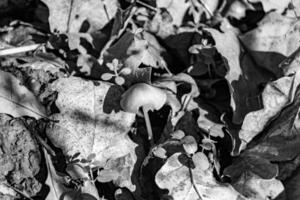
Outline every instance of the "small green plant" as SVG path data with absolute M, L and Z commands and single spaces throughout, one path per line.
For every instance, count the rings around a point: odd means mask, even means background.
M 111 63 L 107 63 L 106 65 L 109 69 L 109 70 L 114 72 L 112 73 L 103 73 L 101 76 L 102 80 L 106 81 L 110 80 L 114 77 L 115 77 L 114 82 L 119 85 L 123 85 L 125 82 L 125 78 L 119 75 L 129 75 L 132 71 L 131 69 L 127 67 L 123 68 L 121 67 L 123 66 L 122 63 L 121 64 L 117 58 L 113 59 Z

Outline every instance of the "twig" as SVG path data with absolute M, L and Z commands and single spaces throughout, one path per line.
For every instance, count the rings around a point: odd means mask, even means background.
M 34 51 L 39 48 L 42 44 L 34 44 L 32 45 L 24 46 L 12 48 L 0 50 L 0 57 L 2 56 L 6 56 L 15 54 L 28 52 L 33 51 Z
M 147 8 L 156 12 L 158 11 L 158 9 L 154 7 L 139 0 L 136 0 L 136 3 L 141 5 Z
M 56 155 L 56 154 L 48 144 L 42 139 L 40 135 L 39 135 L 35 132 L 34 131 L 34 135 L 38 141 L 47 151 L 51 156 L 55 157 Z
M 198 0 L 199 2 L 205 9 L 212 18 L 214 15 L 212 11 L 210 9 L 202 0 Z
M 69 32 L 71 17 L 72 10 L 73 8 L 73 0 L 71 0 L 70 3 L 70 9 L 68 15 L 67 23 L 67 27 L 66 32 L 68 33 Z
M 105 12 L 105 16 L 106 15 L 108 21 L 110 21 L 110 18 L 108 12 L 107 7 L 104 0 L 101 0 L 103 4 L 103 8 Z

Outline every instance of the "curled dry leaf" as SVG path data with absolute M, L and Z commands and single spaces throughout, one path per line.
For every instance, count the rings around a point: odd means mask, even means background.
M 184 199 L 189 200 L 201 199 L 206 200 L 245 200 L 247 199 L 237 192 L 232 186 L 218 183 L 215 179 L 213 175 L 212 171 L 208 170 L 204 171 L 200 168 L 196 166 L 194 169 L 190 169 L 181 163 L 178 159 L 181 153 L 176 153 L 171 156 L 155 175 L 155 181 L 158 186 L 162 189 L 169 189 L 169 195 L 175 200 L 180 200 Z
M 269 83 L 265 88 L 262 94 L 264 108 L 260 110 L 252 112 L 246 115 L 240 131 L 239 136 L 242 140 L 242 145 L 240 149 L 244 149 L 246 144 L 250 142 L 255 136 L 263 130 L 263 129 L 270 121 L 272 119 L 280 113 L 282 109 L 294 101 L 295 95 L 300 82 L 300 69 L 298 65 L 299 59 L 299 55 L 300 49 L 298 49 L 280 65 L 285 75 L 285 76 L 281 78 L 276 81 Z
M 41 172 L 40 168 L 41 162 L 41 157 L 39 149 L 39 146 L 31 132 L 27 127 L 22 118 L 14 118 L 6 114 L 0 114 L 0 147 L 1 151 L 0 156 L 0 185 L 13 186 L 12 189 L 17 188 L 21 193 L 26 194 L 27 197 L 32 197 L 39 193 L 43 185 L 34 177 Z M 7 199 L 1 195 L 2 190 L 0 192 L 0 199 Z
M 100 81 L 98 82 L 86 81 L 80 78 L 75 77 L 59 79 L 49 86 L 51 90 L 58 92 L 58 96 L 55 103 L 60 112 L 52 115 L 51 118 L 60 122 L 49 124 L 46 131 L 47 135 L 53 144 L 62 149 L 65 155 L 71 156 L 79 152 L 79 159 L 85 159 L 92 153 L 97 156 L 93 159 L 98 162 L 98 167 L 106 168 L 111 162 L 115 162 L 112 167 L 119 167 L 118 161 L 121 162 L 120 158 L 127 160 L 125 165 L 126 171 L 119 176 L 126 176 L 125 180 L 131 175 L 136 158 L 135 151 L 136 144 L 130 140 L 128 134 L 135 119 L 135 114 L 122 112 L 119 105 L 120 97 L 122 93 L 122 88 Z M 131 187 L 128 183 L 126 186 Z M 130 184 L 131 180 L 127 180 Z
M 44 107 L 32 93 L 24 86 L 20 82 L 17 78 L 10 74 L 4 71 L 0 71 L 0 113 L 5 113 L 11 115 L 15 117 L 28 116 L 38 119 L 46 117 L 46 112 Z
M 262 99 L 264 108 L 260 110 L 251 112 L 246 115 L 239 133 L 239 136 L 242 141 L 242 144 L 239 151 L 245 149 L 247 143 L 248 143 L 258 134 L 262 131 L 267 124 L 273 117 L 277 116 L 284 107 L 290 103 L 291 99 L 291 92 L 294 85 L 294 76 L 290 77 L 284 77 L 267 85 L 262 94 Z

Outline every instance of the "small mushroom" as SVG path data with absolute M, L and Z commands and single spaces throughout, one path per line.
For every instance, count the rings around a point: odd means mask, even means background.
M 167 96 L 164 90 L 161 89 L 144 83 L 137 83 L 129 88 L 122 96 L 122 98 L 120 102 L 121 107 L 124 111 L 134 113 L 138 113 L 140 107 L 141 108 L 142 108 L 145 119 L 148 135 L 149 140 L 151 140 L 152 145 L 153 143 L 153 135 L 150 121 L 148 113 L 149 110 L 158 110 L 163 107 L 167 100 Z

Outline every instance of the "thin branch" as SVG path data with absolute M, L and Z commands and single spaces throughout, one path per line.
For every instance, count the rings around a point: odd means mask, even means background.
M 212 11 L 210 9 L 202 0 L 198 0 L 200 4 L 201 4 L 211 17 L 215 16 L 214 15 Z
M 158 9 L 154 7 L 139 0 L 136 0 L 136 3 L 141 5 L 147 8 L 156 12 L 158 11 Z
M 70 9 L 68 14 L 67 27 L 66 31 L 68 34 L 69 30 L 71 18 L 71 14 L 73 9 L 73 1 L 75 0 L 71 0 L 70 3 Z
M 32 45 L 24 46 L 11 48 L 7 49 L 0 50 L 0 57 L 5 56 L 21 53 L 23 53 L 37 50 L 41 45 L 44 45 L 42 44 L 34 44 Z
M 109 13 L 108 12 L 107 7 L 104 1 L 105 0 L 101 0 L 103 4 L 103 9 L 104 9 L 107 20 L 110 21 Z

